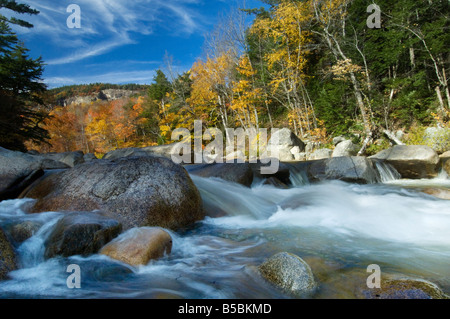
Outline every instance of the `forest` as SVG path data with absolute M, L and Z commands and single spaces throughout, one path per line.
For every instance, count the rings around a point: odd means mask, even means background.
M 42 71 L 42 61 L 28 60 L 36 74 L 29 73 L 34 87 L 29 90 L 4 84 L 6 59 L 23 59 L 26 52 L 5 22 L 1 22 L 1 98 L 19 99 L 23 92 L 30 92 L 20 100 L 20 108 L 1 114 L 2 132 L 0 146 L 19 149 L 24 147 L 41 151 L 62 151 L 79 150 L 100 155 L 117 148 L 146 146 L 171 143 L 171 133 L 178 127 L 193 129 L 194 120 L 202 120 L 204 127 L 233 128 L 289 128 L 304 141 L 316 143 L 322 147 L 330 146 L 333 137 L 345 136 L 361 147 L 359 154 L 370 155 L 389 147 L 391 134 L 401 131 L 407 144 L 422 144 L 426 127 L 450 128 L 450 99 L 448 76 L 450 63 L 449 2 L 445 0 L 400 0 L 396 1 L 376 0 L 380 11 L 380 28 L 369 26 L 371 0 L 263 0 L 261 8 L 234 10 L 220 20 L 205 42 L 204 54 L 187 72 L 176 73 L 169 57 L 148 86 L 96 84 L 46 90 L 37 84 Z M 106 88 L 139 89 L 143 94 L 113 101 L 97 101 L 78 105 L 56 106 L 55 99 L 63 97 L 96 93 Z M 4 122 L 22 128 L 14 139 L 10 129 L 3 132 Z M 8 39 L 18 47 L 13 49 L 2 39 Z M 16 112 L 17 123 L 11 120 L 10 112 Z

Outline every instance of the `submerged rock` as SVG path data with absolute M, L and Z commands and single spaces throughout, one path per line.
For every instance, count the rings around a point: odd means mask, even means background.
M 140 228 L 133 228 L 122 234 L 101 249 L 100 254 L 106 255 L 112 258 L 134 266 L 145 265 L 151 260 L 162 258 L 166 254 L 170 254 L 172 247 L 172 239 L 169 233 L 161 228 L 149 227 L 142 227 Z
M 10 233 L 12 238 L 15 242 L 20 243 L 30 238 L 39 230 L 42 225 L 41 223 L 34 221 L 33 221 L 27 220 L 29 221 L 24 221 L 15 225 L 11 227 Z
M 427 146 L 419 145 L 413 145 L 409 146 L 403 145 L 397 145 L 393 147 L 382 151 L 375 155 L 370 157 L 371 158 L 383 160 L 390 164 L 400 173 L 403 178 L 414 179 L 429 178 L 433 178 L 437 176 L 439 172 L 439 165 L 440 159 L 438 155 L 434 150 Z
M 4 231 L 0 227 L 0 280 L 3 280 L 7 278 L 8 273 L 12 271 L 17 269 L 16 256 L 13 247 L 9 241 Z
M 438 286 L 431 282 L 425 280 L 408 278 L 397 278 L 393 276 L 381 280 L 381 288 L 377 288 L 369 289 L 370 288 L 362 289 L 357 295 L 357 297 L 368 299 L 447 299 L 449 298 Z
M 308 264 L 296 255 L 285 252 L 281 252 L 273 256 L 258 267 L 260 274 L 267 280 L 285 292 L 293 295 L 297 297 L 301 297 L 307 293 L 311 293 L 315 288 L 315 283 L 313 274 Z
M 163 157 L 156 156 L 138 157 L 121 158 L 114 161 L 104 160 L 98 160 L 79 165 L 72 169 L 50 175 L 34 185 L 21 196 L 37 199 L 30 211 L 35 213 L 49 211 L 89 211 L 100 210 L 122 223 L 124 229 L 143 226 L 158 226 L 171 229 L 177 229 L 188 226 L 195 222 L 204 218 L 204 212 L 202 206 L 202 200 L 199 192 L 184 168 Z
M 450 190 L 446 189 L 432 188 L 428 188 L 423 190 L 424 193 L 431 195 L 437 198 L 448 200 L 450 200 Z
M 120 234 L 122 227 L 120 223 L 99 213 L 85 212 L 72 212 L 67 214 L 58 221 L 45 243 L 45 258 L 51 258 L 57 256 L 62 256 L 66 257 L 74 255 L 81 255 L 85 256 L 91 254 L 97 253 L 100 248 Z

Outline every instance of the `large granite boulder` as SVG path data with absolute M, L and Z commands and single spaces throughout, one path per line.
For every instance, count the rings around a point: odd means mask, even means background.
M 149 155 L 145 157 L 128 157 L 115 160 L 98 160 L 79 165 L 69 170 L 56 173 L 42 179 L 20 196 L 37 199 L 29 211 L 37 213 L 48 211 L 87 211 L 100 210 L 122 223 L 124 229 L 145 226 L 158 226 L 170 229 L 177 229 L 185 227 L 204 218 L 201 195 L 184 168 L 163 157 Z
M 438 175 L 440 167 L 439 168 L 440 159 L 437 153 L 431 147 L 420 145 L 413 145 L 409 146 L 403 145 L 396 145 L 396 146 L 380 152 L 369 158 L 383 160 L 392 165 L 400 174 L 404 178 L 412 179 L 433 178 Z

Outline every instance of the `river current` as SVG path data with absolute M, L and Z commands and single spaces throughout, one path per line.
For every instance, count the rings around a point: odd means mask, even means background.
M 300 174 L 291 175 L 292 188 L 282 189 L 255 181 L 251 188 L 214 178 L 191 176 L 212 216 L 187 229 L 177 232 L 169 231 L 173 238 L 173 249 L 170 255 L 141 267 L 132 267 L 101 255 L 61 257 L 44 260 L 43 243 L 62 213 L 54 212 L 27 214 L 22 209 L 31 199 L 12 200 L 0 202 L 0 225 L 4 227 L 24 220 L 37 221 L 43 225 L 32 237 L 15 247 L 18 254 L 20 268 L 10 273 L 8 280 L 0 282 L 0 298 L 162 298 L 217 299 L 292 298 L 265 282 L 254 269 L 275 253 L 286 251 L 298 255 L 310 265 L 319 288 L 308 298 L 354 298 L 356 292 L 366 285 L 367 267 L 372 264 L 378 264 L 383 274 L 399 274 L 436 283 L 445 293 L 450 294 L 450 202 L 422 192 L 425 186 L 450 190 L 450 181 L 445 175 L 433 180 L 401 180 L 390 172 L 385 172 L 382 184 L 361 185 L 332 181 L 311 184 Z M 67 285 L 67 267 L 72 264 L 79 265 L 81 270 L 81 289 L 69 289 Z

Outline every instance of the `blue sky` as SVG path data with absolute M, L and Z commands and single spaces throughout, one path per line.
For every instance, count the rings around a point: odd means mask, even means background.
M 14 30 L 29 50 L 32 57 L 41 56 L 46 64 L 43 79 L 50 88 L 65 85 L 100 82 L 109 83 L 134 83 L 147 84 L 151 83 L 155 72 L 158 68 L 164 68 L 164 57 L 166 53 L 172 57 L 175 71 L 180 72 L 187 71 L 202 54 L 202 49 L 206 34 L 213 30 L 220 16 L 226 15 L 232 7 L 242 6 L 243 1 L 229 0 L 138 0 L 131 1 L 116 0 L 25 0 L 18 3 L 26 3 L 41 12 L 36 16 L 20 16 L 35 25 L 31 30 L 14 26 Z M 70 4 L 77 4 L 81 10 L 81 28 L 68 28 L 67 21 L 71 13 L 66 11 Z M 263 6 L 258 0 L 245 0 L 245 6 L 249 8 Z M 8 11 L 2 11 L 3 15 L 8 15 Z

